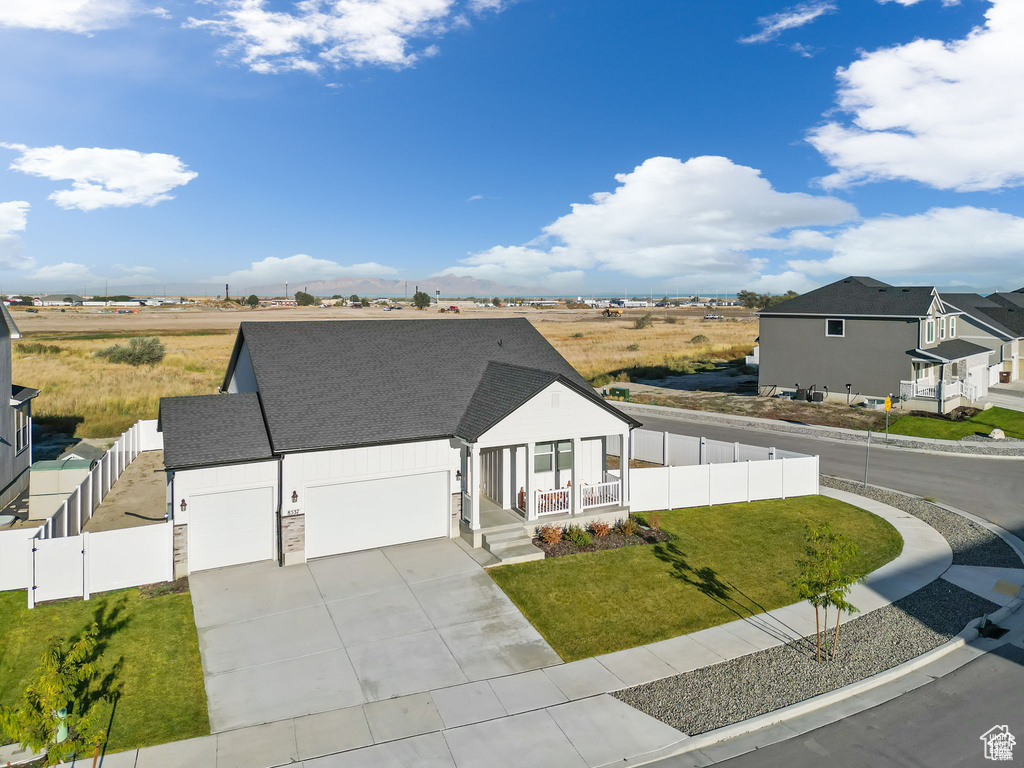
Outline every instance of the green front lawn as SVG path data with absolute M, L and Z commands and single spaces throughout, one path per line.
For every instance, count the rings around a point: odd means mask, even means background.
M 634 546 L 493 568 L 488 572 L 566 662 L 663 640 L 799 601 L 791 585 L 797 574 L 796 561 L 803 556 L 805 525 L 826 522 L 858 543 L 857 571 L 866 574 L 898 556 L 904 543 L 891 524 L 861 509 L 824 496 L 798 498 L 665 511 L 662 527 L 675 537 L 665 544 Z
M 26 684 L 32 677 L 47 637 L 73 638 L 95 621 L 100 625 L 101 645 L 106 645 L 99 662 L 106 669 L 116 669 L 114 684 L 121 690 L 113 706 L 107 706 L 104 721 L 109 723 L 107 752 L 146 746 L 208 734 L 210 730 L 200 656 L 189 592 L 146 597 L 138 588 L 95 595 L 90 601 L 70 600 L 44 604 L 28 611 L 24 591 L 0 592 L 0 704 L 12 705 L 19 701 Z
M 958 440 L 971 435 L 985 435 L 995 428 L 1003 429 L 1007 437 L 1024 438 L 1024 412 L 994 407 L 980 413 L 973 418 L 960 422 L 956 422 L 917 416 L 902 416 L 890 426 L 890 433 L 917 437 Z

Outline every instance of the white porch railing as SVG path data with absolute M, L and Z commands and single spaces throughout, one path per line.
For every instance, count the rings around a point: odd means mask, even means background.
M 620 482 L 617 480 L 593 485 L 585 485 L 580 487 L 581 499 L 581 508 L 586 509 L 609 505 L 618 505 L 620 496 Z
M 960 380 L 937 382 L 918 380 L 916 381 L 901 381 L 901 398 L 906 400 L 911 399 L 941 399 L 946 400 L 958 397 L 964 397 L 972 401 L 976 399 L 976 388 L 965 381 Z
M 535 491 L 534 502 L 537 515 L 544 515 L 565 513 L 570 511 L 571 507 L 571 488 L 564 488 L 550 491 Z

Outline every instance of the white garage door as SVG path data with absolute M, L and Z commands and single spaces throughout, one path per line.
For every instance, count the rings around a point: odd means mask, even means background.
M 268 487 L 193 496 L 189 501 L 188 546 L 189 571 L 196 571 L 270 559 L 274 557 L 274 521 L 273 490 Z
M 447 473 L 441 472 L 308 488 L 305 510 L 305 541 L 307 558 L 318 557 L 428 539 L 448 536 L 449 514 Z

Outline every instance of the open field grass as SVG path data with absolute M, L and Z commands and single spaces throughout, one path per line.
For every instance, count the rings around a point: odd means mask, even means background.
M 225 372 L 238 324 L 244 320 L 365 319 L 418 319 L 454 322 L 466 317 L 525 316 L 587 379 L 609 380 L 652 368 L 682 373 L 705 361 L 724 361 L 747 354 L 752 347 L 757 325 L 751 318 L 703 322 L 695 311 L 658 311 L 654 325 L 638 331 L 631 326 L 645 311 L 633 311 L 624 319 L 604 319 L 594 311 L 542 310 L 471 310 L 457 317 L 408 310 L 401 312 L 314 309 L 295 311 L 267 310 L 120 315 L 59 313 L 17 314 L 25 337 L 14 345 L 14 376 L 17 383 L 43 390 L 33 406 L 37 423 L 81 437 L 115 437 L 140 418 L 156 418 L 160 397 L 214 393 Z M 163 363 L 135 368 L 95 357 L 99 350 L 137 335 L 158 335 L 168 349 Z M 707 343 L 694 344 L 689 341 L 698 334 L 709 338 Z M 665 317 L 674 317 L 675 323 L 665 322 Z
M 825 496 L 676 510 L 664 513 L 663 528 L 675 537 L 663 544 L 633 546 L 493 568 L 488 572 L 566 662 L 663 640 L 797 602 L 799 598 L 790 583 L 797 577 L 797 560 L 804 555 L 804 526 L 827 522 L 859 544 L 856 572 L 866 574 L 899 556 L 903 545 L 901 535 L 887 522 L 863 510 Z
M 0 593 L 0 704 L 14 705 L 38 665 L 47 637 L 72 638 L 96 621 L 100 625 L 101 668 L 115 671 L 109 692 L 120 691 L 104 709 L 103 723 L 109 724 L 107 751 L 118 751 L 209 734 L 208 715 L 199 649 L 189 593 L 147 595 L 144 590 L 131 589 L 95 595 L 91 601 L 69 600 L 41 604 L 32 610 L 27 610 L 24 590 Z M 0 733 L 0 743 L 7 743 Z
M 938 419 L 908 415 L 900 418 L 890 427 L 890 433 L 918 437 L 957 440 L 973 435 L 986 435 L 996 428 L 1002 429 L 1007 437 L 1024 439 L 1024 412 L 1015 411 L 998 407 L 994 407 L 964 421 L 955 422 Z

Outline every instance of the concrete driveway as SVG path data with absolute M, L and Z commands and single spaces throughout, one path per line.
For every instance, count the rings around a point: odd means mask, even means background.
M 190 581 L 213 732 L 281 720 L 558 664 L 559 657 L 477 563 L 451 540 L 435 540 L 315 560 L 305 565 L 282 568 L 266 562 L 192 574 Z

